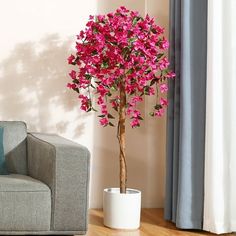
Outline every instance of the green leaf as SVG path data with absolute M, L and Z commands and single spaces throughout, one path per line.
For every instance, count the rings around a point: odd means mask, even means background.
M 170 71 L 168 69 L 164 69 L 162 72 L 164 75 L 168 73 Z
M 111 119 L 115 119 L 114 115 L 113 117 L 109 112 L 108 114 L 108 118 Z
M 136 128 L 140 127 L 140 124 L 139 124 L 134 127 L 131 128 Z
M 153 70 L 149 69 L 145 71 L 145 74 L 148 74 Z
M 135 91 L 133 91 L 129 94 L 132 95 L 136 94 L 135 93 Z
M 152 80 L 150 84 L 150 86 L 152 86 L 157 82 L 158 82 L 157 78 L 156 78 Z
M 79 82 L 76 78 L 75 80 L 74 78 L 73 83 L 78 84 L 79 84 Z
M 94 89 L 96 89 L 94 85 L 91 83 L 90 86 Z
M 117 88 L 114 84 L 110 89 L 112 90 L 110 91 L 114 91 L 112 92 L 117 91 Z
M 127 53 L 128 55 L 129 49 L 128 47 L 124 47 L 122 50 L 122 54 L 124 57 Z
M 105 69 L 109 67 L 109 61 L 108 60 L 104 60 L 101 66 L 102 69 L 106 68 Z
M 150 112 L 149 114 L 150 116 L 154 116 L 154 112 Z
M 90 80 L 92 76 L 89 74 L 85 74 L 85 78 L 88 80 Z
M 78 93 L 80 93 L 79 88 L 74 88 L 73 90 L 77 92 Z
M 149 95 L 149 86 L 145 86 L 144 89 L 144 93 L 145 95 Z
M 78 57 L 80 56 L 77 56 L 74 61 L 73 63 L 72 61 L 72 65 L 76 65 L 80 58 Z
M 140 116 L 136 117 L 140 120 L 142 120 L 144 119 Z
M 129 74 L 133 73 L 134 69 L 132 68 L 131 68 L 125 73 L 127 74 Z
M 138 24 L 136 23 L 142 18 L 137 16 L 135 17 L 134 18 L 132 22 L 133 26 L 134 25 Z
M 97 28 L 95 27 L 93 27 L 92 31 L 93 29 L 93 33 L 95 33 L 95 34 L 99 32 Z
M 162 107 L 162 105 L 158 104 L 156 104 L 154 108 L 157 110 L 161 109 Z
M 160 59 L 163 55 L 164 57 L 164 53 L 160 53 L 157 55 L 157 59 Z
M 103 118 L 106 116 L 104 115 L 98 115 L 98 117 Z
M 157 32 L 157 30 L 153 28 L 151 30 L 152 33 L 156 34 Z
M 115 46 L 118 45 L 117 42 L 109 42 L 110 44 Z
M 116 126 L 111 122 L 109 122 L 109 125 L 113 127 Z
M 138 39 L 135 37 L 131 38 L 129 38 L 128 41 L 130 43 L 132 43 L 136 41 Z
M 91 51 L 93 52 L 91 53 L 93 56 L 98 54 L 97 50 L 93 50 L 95 51 Z

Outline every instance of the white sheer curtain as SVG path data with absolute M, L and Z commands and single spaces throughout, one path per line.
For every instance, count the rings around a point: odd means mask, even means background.
M 208 42 L 207 75 L 207 97 L 206 120 L 205 174 L 205 191 L 204 214 L 204 230 L 210 231 L 216 233 L 224 233 L 236 231 L 236 0 L 208 0 Z

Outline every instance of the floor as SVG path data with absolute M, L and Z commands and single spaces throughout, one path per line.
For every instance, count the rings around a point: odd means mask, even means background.
M 143 209 L 141 216 L 141 226 L 139 230 L 131 231 L 112 230 L 103 226 L 103 215 L 102 210 L 98 209 L 91 209 L 89 215 L 89 228 L 86 236 L 103 236 L 101 235 L 107 236 L 111 235 L 112 236 L 144 236 L 148 235 L 153 236 L 190 236 L 211 235 L 215 235 L 213 234 L 201 231 L 192 231 L 180 230 L 175 227 L 172 223 L 163 220 L 163 209 Z M 236 235 L 234 234 L 223 234 L 226 235 Z

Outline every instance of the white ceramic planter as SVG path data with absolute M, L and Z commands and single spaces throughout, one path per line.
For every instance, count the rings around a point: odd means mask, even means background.
M 131 230 L 138 229 L 140 226 L 141 199 L 141 191 L 133 189 L 127 189 L 127 194 L 120 194 L 120 188 L 110 188 L 104 189 L 103 196 L 103 203 L 104 221 L 104 225 L 111 228 L 118 229 L 124 229 Z

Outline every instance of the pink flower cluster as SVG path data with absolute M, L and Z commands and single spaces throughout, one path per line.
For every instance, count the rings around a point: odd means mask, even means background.
M 125 87 L 126 97 L 126 114 L 131 120 L 131 127 L 140 127 L 141 113 L 138 108 L 138 104 L 143 101 L 143 96 L 157 96 L 157 102 L 150 114 L 154 116 L 162 116 L 167 105 L 167 100 L 163 97 L 158 98 L 158 95 L 163 94 L 168 90 L 167 84 L 167 79 L 175 77 L 174 73 L 168 70 L 169 63 L 165 53 L 168 48 L 169 44 L 163 35 L 164 29 L 154 23 L 154 19 L 149 17 L 148 15 L 144 18 L 140 16 L 138 12 L 130 11 L 123 7 L 121 7 L 114 12 L 106 15 L 90 16 L 86 29 L 82 31 L 77 35 L 76 48 L 76 53 L 68 57 L 68 63 L 75 66 L 76 70 L 72 70 L 69 74 L 71 81 L 67 86 L 80 94 L 79 98 L 81 102 L 81 109 L 88 112 L 95 109 L 92 103 L 91 96 L 92 92 L 96 92 L 96 103 L 100 108 L 100 123 L 102 126 L 113 125 L 111 121 L 114 117 L 108 111 L 111 106 L 115 111 L 119 111 L 120 100 L 119 93 L 121 84 Z

